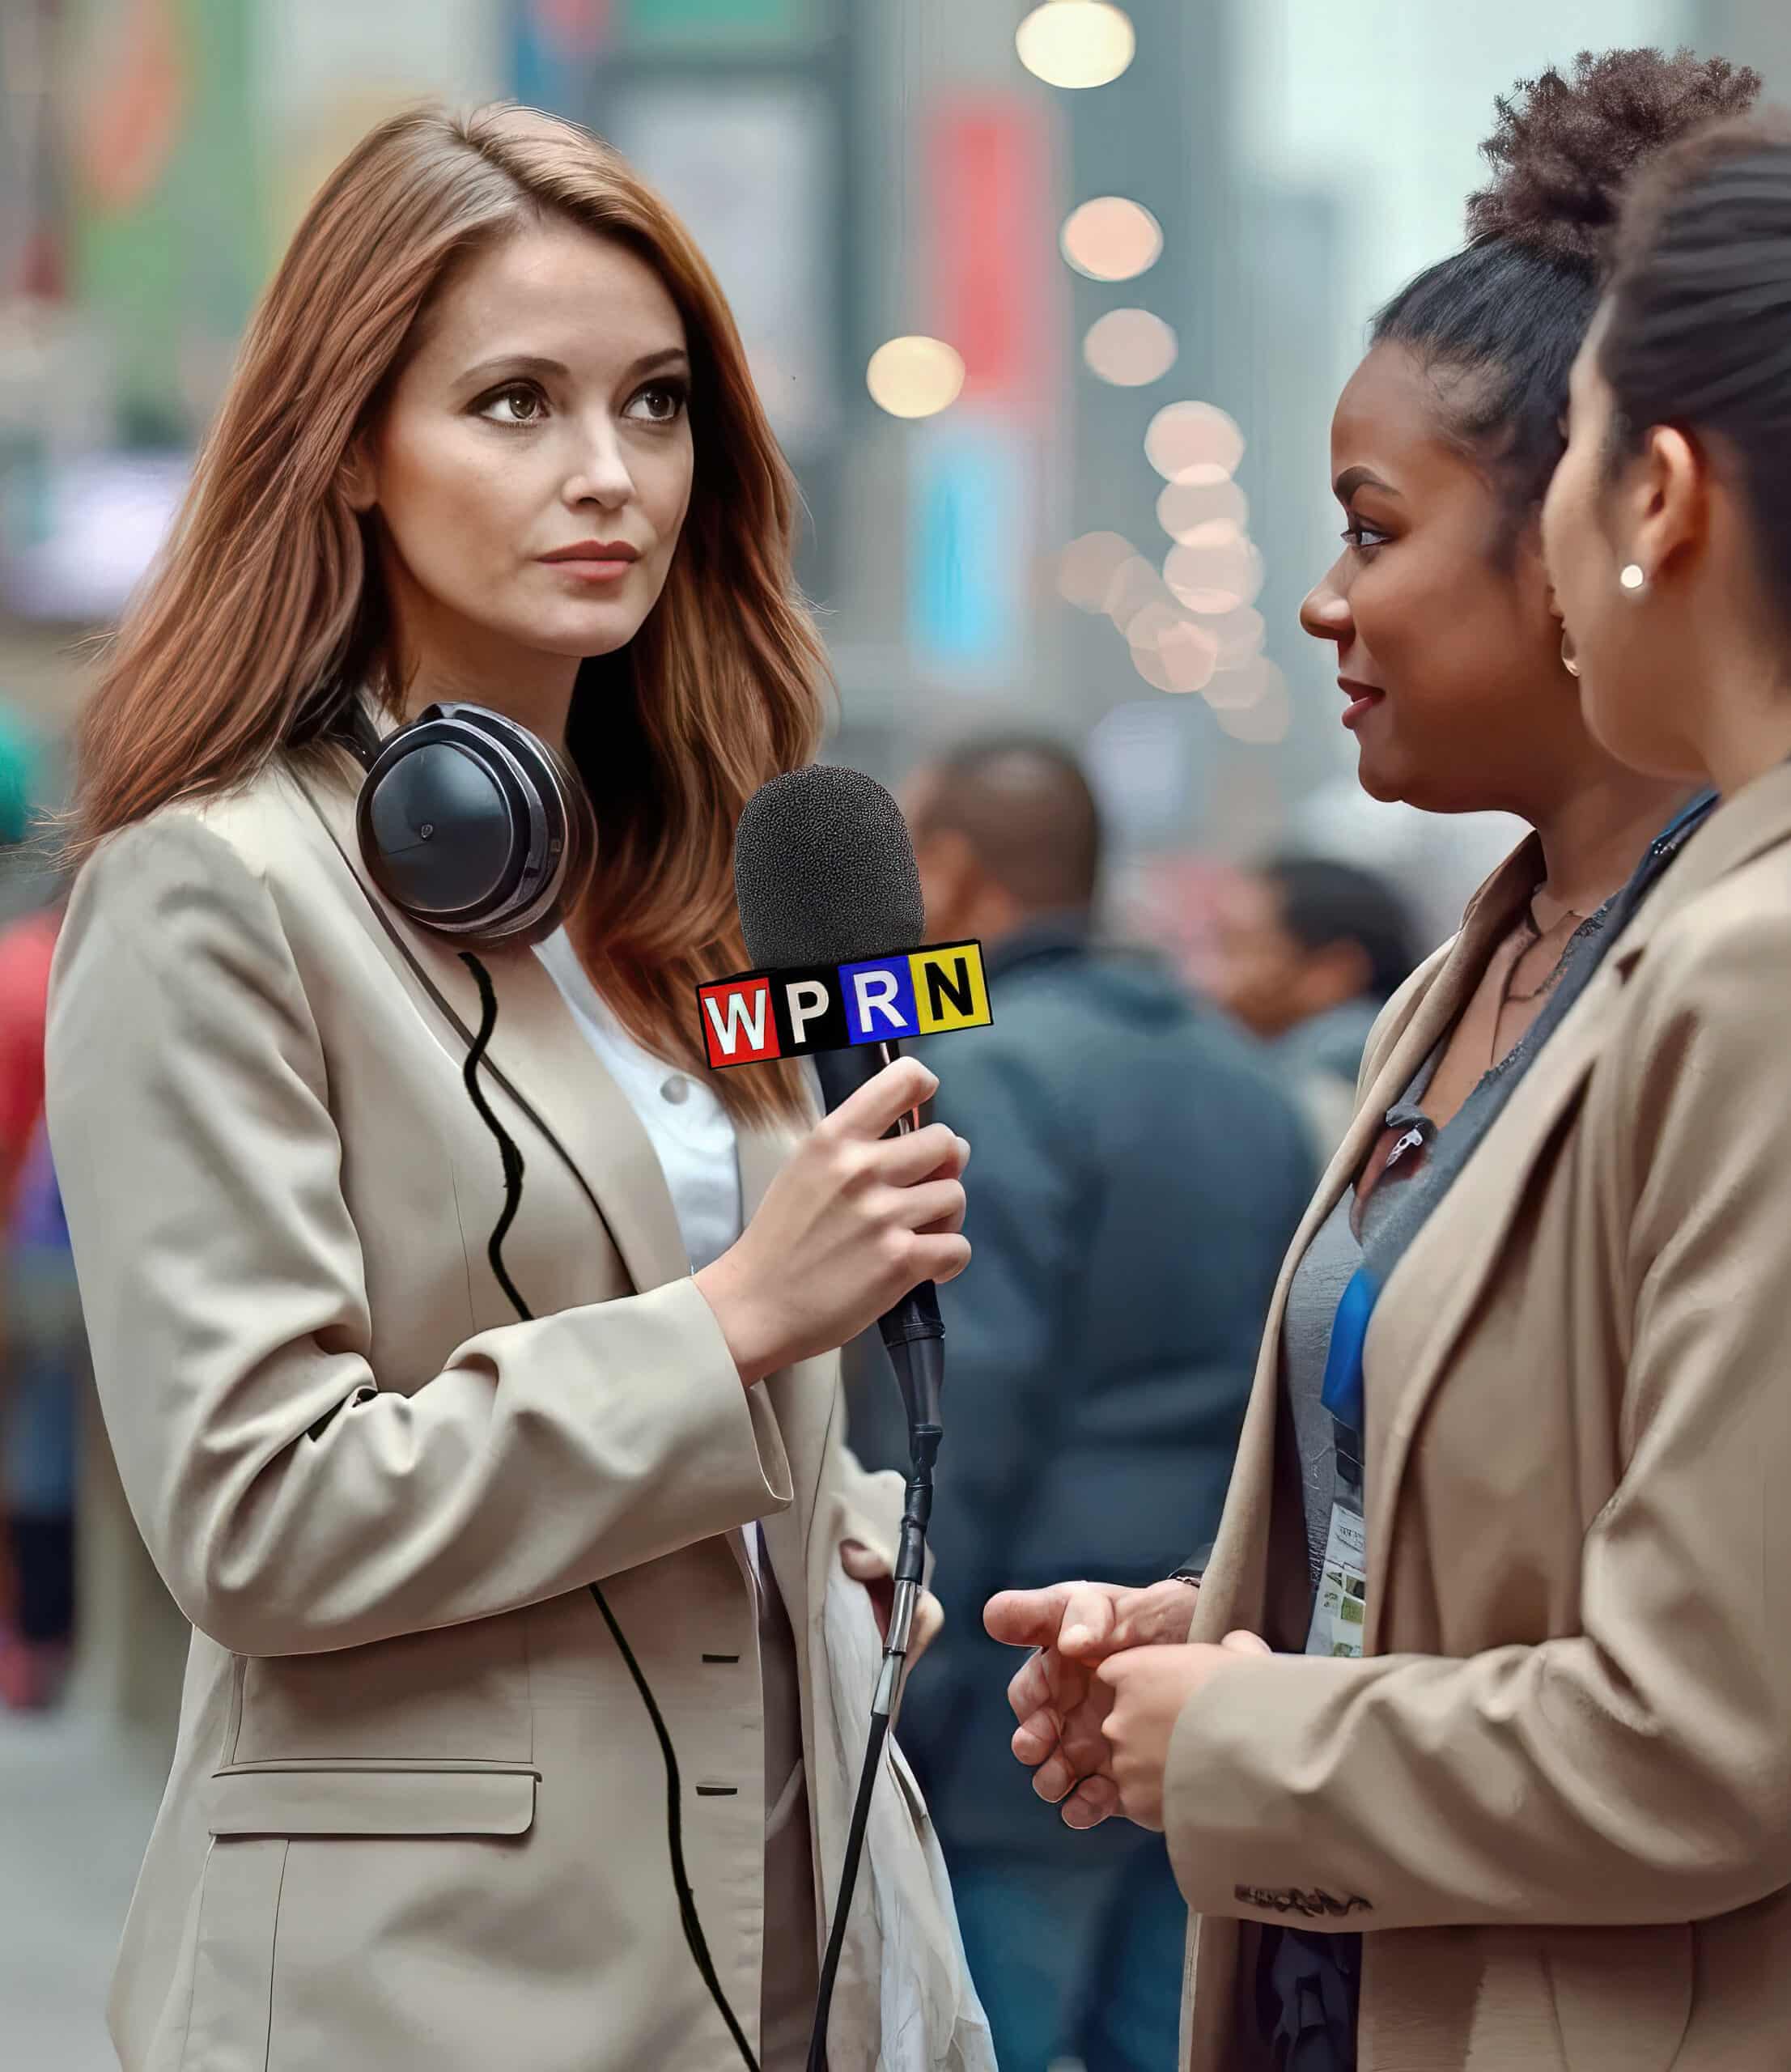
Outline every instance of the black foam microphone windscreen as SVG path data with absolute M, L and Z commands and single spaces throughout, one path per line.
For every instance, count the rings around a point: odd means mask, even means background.
M 751 966 L 758 970 L 843 963 L 915 948 L 923 938 L 924 909 L 910 833 L 895 800 L 881 785 L 859 771 L 835 766 L 814 765 L 774 778 L 749 800 L 738 822 L 735 853 L 736 889 L 745 947 Z

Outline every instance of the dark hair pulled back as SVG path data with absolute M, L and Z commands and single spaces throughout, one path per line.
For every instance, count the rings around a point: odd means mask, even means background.
M 1673 423 L 1724 444 L 1724 462 L 1734 470 L 1752 512 L 1758 571 L 1781 616 L 1791 619 L 1791 118 L 1776 114 L 1765 120 L 1721 125 L 1676 146 L 1639 186 L 1622 223 L 1598 361 L 1615 403 L 1607 451 L 1613 469 L 1654 425 Z
M 1760 90 L 1758 74 L 1721 60 L 1640 49 L 1577 56 L 1570 78 L 1552 67 L 1497 100 L 1498 126 L 1480 148 L 1494 170 L 1491 183 L 1468 200 L 1466 247 L 1416 276 L 1377 313 L 1371 339 L 1411 346 L 1437 378 L 1445 434 L 1490 472 L 1509 519 L 1500 546 L 1507 556 L 1540 501 L 1564 448 L 1560 429 L 1572 367 L 1607 281 L 1624 193 L 1637 170 L 1692 130 L 1749 108 Z

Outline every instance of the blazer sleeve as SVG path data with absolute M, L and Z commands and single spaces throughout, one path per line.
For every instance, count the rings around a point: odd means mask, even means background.
M 52 991 L 47 1112 L 107 1425 L 134 1516 L 169 1589 L 191 1623 L 236 1653 L 269 1656 L 342 1648 L 501 1613 L 583 1586 L 786 1506 L 792 1494 L 782 1441 L 762 1389 L 745 1389 L 715 1319 L 692 1280 L 474 1335 L 410 1393 L 382 1387 L 367 1357 L 371 1337 L 359 1241 L 339 1182 L 345 1149 L 329 1110 L 325 1059 L 270 888 L 230 842 L 193 813 L 176 810 L 110 838 L 81 872 L 62 932 Z
M 1791 915 L 1772 915 L 1698 940 L 1664 930 L 1636 974 L 1626 1051 L 1601 1106 L 1611 1132 L 1600 1161 L 1609 1196 L 1615 1308 L 1626 1335 L 1621 1481 L 1584 1540 L 1580 1633 L 1467 1658 L 1242 1659 L 1212 1678 L 1186 1706 L 1173 1735 L 1165 1798 L 1169 1841 L 1180 1885 L 1195 1911 L 1267 1919 L 1251 1902 L 1293 1887 L 1368 1909 L 1304 1924 L 1337 1930 L 1499 1923 L 1623 1926 L 1697 1920 L 1752 1904 L 1791 1884 L 1791 1653 L 1784 1639 L 1784 1594 L 1791 1572 L 1791 1395 L 1785 1368 L 1786 1289 L 1791 1286 L 1791 1108 L 1772 1033 L 1791 1025 Z

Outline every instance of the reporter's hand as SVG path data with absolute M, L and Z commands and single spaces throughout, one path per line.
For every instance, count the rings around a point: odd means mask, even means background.
M 1011 1743 L 1016 1759 L 1034 1771 L 1034 1793 L 1060 1807 L 1065 1824 L 1079 1830 L 1097 1825 L 1121 1809 L 1110 1748 L 1102 1730 L 1113 1700 L 1111 1689 L 1095 1679 L 1095 1667 L 1111 1655 L 1137 1647 L 1186 1642 L 1197 1594 L 1186 1582 L 1169 1581 L 1137 1589 L 1085 1582 L 1064 1583 L 1042 1590 L 1001 1593 L 985 1607 L 985 1628 L 999 1641 L 1038 1650 L 1010 1681 L 1008 1699 L 1019 1725 Z
M 864 1586 L 871 1599 L 881 1637 L 886 1642 L 893 1609 L 893 1582 L 889 1564 L 885 1557 L 858 1540 L 847 1539 L 840 1542 L 841 1564 L 847 1575 Z M 944 1627 L 944 1610 L 934 1594 L 923 1588 L 918 1595 L 911 1621 L 906 1662 L 910 1671 Z
M 964 1269 L 970 1252 L 961 1231 L 968 1144 L 942 1123 L 883 1140 L 897 1119 L 931 1097 L 939 1081 L 915 1059 L 903 1057 L 879 1072 L 816 1127 L 775 1178 L 737 1244 L 695 1276 L 748 1386 L 796 1361 L 835 1349 L 851 1339 L 922 1280 L 949 1281 Z

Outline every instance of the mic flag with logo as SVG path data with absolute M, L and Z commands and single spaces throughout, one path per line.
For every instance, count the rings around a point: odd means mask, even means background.
M 914 949 L 836 965 L 812 965 L 745 973 L 697 987 L 708 1064 L 716 1069 L 987 1025 L 992 1021 L 980 944 L 966 941 Z

